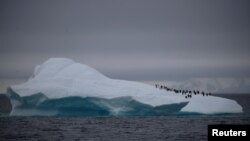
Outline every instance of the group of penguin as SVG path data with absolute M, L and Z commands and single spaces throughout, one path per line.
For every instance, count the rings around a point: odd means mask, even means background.
M 213 95 L 209 92 L 210 93 L 205 93 L 204 91 L 194 90 L 183 90 L 170 88 L 166 86 L 157 84 L 155 84 L 155 87 L 161 89 L 163 89 L 167 91 L 172 91 L 176 94 L 180 94 L 184 95 L 186 99 L 188 98 L 192 98 L 192 95 L 197 95 L 208 96 Z

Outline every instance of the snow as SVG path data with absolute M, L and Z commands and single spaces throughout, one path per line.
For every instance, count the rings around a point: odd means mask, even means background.
M 38 93 L 42 93 L 46 95 L 49 99 L 61 98 L 70 96 L 91 97 L 109 98 L 107 99 L 129 96 L 138 101 L 142 103 L 151 105 L 152 106 L 158 106 L 167 104 L 171 104 L 185 102 L 189 101 L 190 102 L 180 111 L 185 112 L 194 112 L 207 114 L 220 113 L 238 113 L 242 112 L 242 107 L 236 102 L 232 100 L 212 96 L 206 97 L 198 96 L 194 96 L 190 99 L 186 99 L 180 94 L 175 94 L 172 92 L 167 92 L 164 90 L 157 89 L 153 86 L 144 84 L 137 82 L 113 79 L 107 77 L 102 74 L 96 70 L 86 65 L 81 64 L 74 61 L 70 59 L 62 58 L 51 58 L 42 64 L 36 67 L 34 72 L 34 76 L 30 78 L 27 82 L 19 85 L 10 86 L 12 90 L 21 96 L 27 96 L 32 95 Z
M 207 97 L 199 96 L 194 96 L 190 101 L 188 105 L 183 108 L 182 108 L 181 112 L 192 112 L 206 114 L 223 113 L 237 113 L 242 112 L 242 107 L 239 105 L 238 105 L 236 101 L 228 99 L 212 96 Z

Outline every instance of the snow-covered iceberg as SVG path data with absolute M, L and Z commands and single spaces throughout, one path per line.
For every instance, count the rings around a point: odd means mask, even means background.
M 96 70 L 86 65 L 81 64 L 69 59 L 63 58 L 51 58 L 42 64 L 36 67 L 34 71 L 34 75 L 25 83 L 18 85 L 10 86 L 7 91 L 7 93 L 10 97 L 13 109 L 12 110 L 11 115 L 75 115 L 97 115 L 95 116 L 104 115 L 163 115 L 185 113 L 215 114 L 224 113 L 239 113 L 243 112 L 241 106 L 236 101 L 212 96 L 207 97 L 199 96 L 195 96 L 190 99 L 185 99 L 182 95 L 157 89 L 153 86 L 137 82 L 113 79 L 107 77 Z

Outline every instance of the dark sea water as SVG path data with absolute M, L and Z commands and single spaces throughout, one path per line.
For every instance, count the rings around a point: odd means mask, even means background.
M 231 94 L 229 95 L 218 95 L 220 96 L 235 100 L 243 107 L 244 113 L 242 114 L 216 115 L 184 115 L 162 116 L 132 117 L 0 117 L 0 141 L 11 140 L 63 140 L 106 141 L 120 141 L 137 140 L 150 141 L 161 140 L 200 141 L 207 140 L 207 125 L 212 124 L 250 124 L 250 95 L 241 95 Z

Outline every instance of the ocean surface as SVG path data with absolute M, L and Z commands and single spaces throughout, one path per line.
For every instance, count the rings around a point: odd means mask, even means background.
M 207 125 L 212 124 L 250 124 L 250 94 L 224 94 L 219 96 L 236 100 L 243 108 L 244 112 L 243 114 L 211 115 L 177 115 L 167 116 L 125 117 L 5 117 L 0 117 L 0 141 L 11 140 L 73 140 L 77 141 L 81 140 L 88 141 L 125 141 L 132 140 L 155 141 L 166 140 L 173 141 L 171 140 L 188 141 L 203 141 L 207 140 Z

